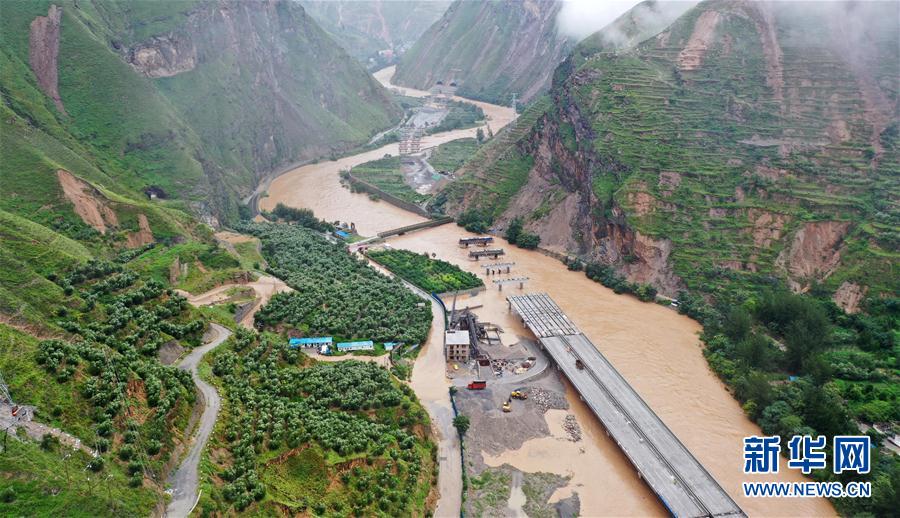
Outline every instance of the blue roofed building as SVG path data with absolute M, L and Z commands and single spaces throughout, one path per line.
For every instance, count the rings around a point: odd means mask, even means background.
M 317 348 L 323 346 L 330 346 L 333 342 L 332 337 L 306 337 L 302 338 L 290 338 L 289 342 L 289 346 L 293 348 L 301 347 L 302 348 Z
M 386 351 L 391 351 L 396 347 L 397 347 L 403 344 L 402 343 L 396 342 L 384 342 L 384 347 Z

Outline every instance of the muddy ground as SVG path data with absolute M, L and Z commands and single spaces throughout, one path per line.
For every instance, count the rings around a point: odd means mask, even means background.
M 552 504 L 547 502 L 558 489 L 567 485 L 570 477 L 547 473 L 526 473 L 506 464 L 496 467 L 490 467 L 484 463 L 484 455 L 497 456 L 507 451 L 520 449 L 526 441 L 552 436 L 544 415 L 548 409 L 566 410 L 570 407 L 565 396 L 565 388 L 555 370 L 548 370 L 536 378 L 523 382 L 505 382 L 500 379 L 489 380 L 487 389 L 477 391 L 459 389 L 454 398 L 459 413 L 470 417 L 470 426 L 464 438 L 464 465 L 468 482 L 464 507 L 467 514 L 473 516 L 543 517 L 558 516 L 575 516 L 580 512 L 577 493 Z M 512 399 L 512 411 L 504 414 L 502 406 L 513 390 L 525 391 L 530 397 L 526 400 Z

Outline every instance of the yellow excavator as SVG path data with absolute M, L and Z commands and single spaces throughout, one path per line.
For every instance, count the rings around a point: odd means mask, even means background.
M 502 407 L 502 411 L 505 412 L 511 412 L 511 399 L 508 399 L 507 401 L 503 403 Z
M 514 399 L 526 400 L 528 397 L 527 393 L 521 391 L 515 390 L 513 392 L 512 390 L 510 397 Z

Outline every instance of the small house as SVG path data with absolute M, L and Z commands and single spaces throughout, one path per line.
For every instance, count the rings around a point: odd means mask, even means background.
M 368 350 L 374 350 L 374 342 L 370 340 L 366 341 L 344 342 L 335 344 L 338 352 L 346 352 Z

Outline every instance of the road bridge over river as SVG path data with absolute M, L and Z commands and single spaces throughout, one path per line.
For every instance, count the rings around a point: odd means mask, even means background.
M 672 514 L 679 517 L 745 517 L 742 510 L 591 342 L 569 319 L 547 294 L 529 294 L 507 297 L 510 307 L 523 319 L 524 323 L 538 338 L 542 346 L 579 393 L 646 482 Z

